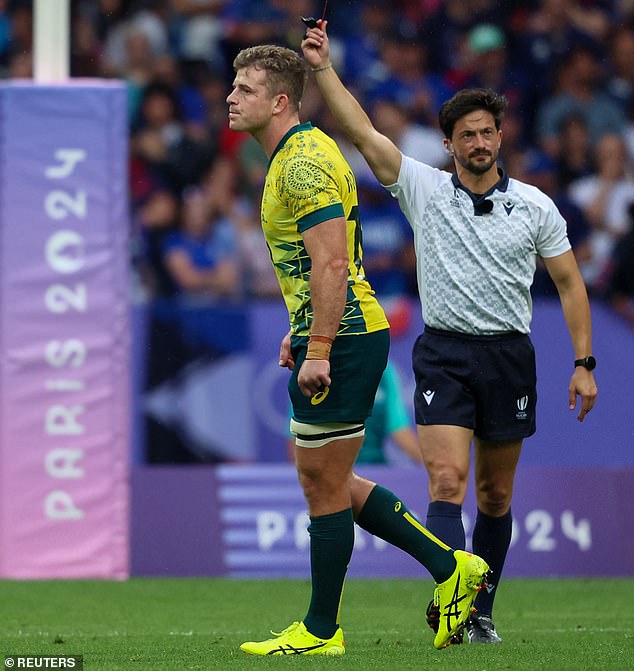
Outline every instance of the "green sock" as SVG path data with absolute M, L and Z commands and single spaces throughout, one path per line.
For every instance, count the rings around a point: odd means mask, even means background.
M 456 563 L 451 549 L 427 530 L 409 511 L 403 502 L 390 491 L 377 484 L 370 494 L 356 521 L 359 526 L 374 535 L 405 551 L 426 567 L 438 584 L 449 578 L 455 569 Z
M 340 512 L 311 518 L 309 527 L 312 588 L 311 600 L 304 623 L 308 631 L 319 638 L 327 639 L 333 636 L 339 624 L 339 611 L 345 578 L 354 545 L 354 522 L 352 509 L 348 508 Z

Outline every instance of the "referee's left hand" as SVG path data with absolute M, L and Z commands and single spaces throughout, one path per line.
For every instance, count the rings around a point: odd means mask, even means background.
M 577 396 L 581 397 L 581 406 L 580 411 L 577 417 L 578 421 L 582 422 L 587 414 L 594 406 L 598 392 L 593 373 L 578 365 L 570 381 L 569 388 L 569 409 L 574 411 L 577 401 Z

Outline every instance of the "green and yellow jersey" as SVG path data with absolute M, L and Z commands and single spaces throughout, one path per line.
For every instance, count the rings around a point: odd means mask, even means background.
M 313 226 L 333 218 L 342 217 L 346 220 L 349 258 L 347 300 L 338 335 L 369 333 L 388 328 L 389 324 L 365 276 L 362 264 L 362 237 L 356 183 L 351 169 L 333 140 L 320 130 L 308 122 L 294 127 L 283 137 L 270 160 L 263 193 L 261 213 L 263 231 L 289 314 L 291 329 L 294 335 L 309 335 L 312 319 L 312 309 L 309 284 L 311 261 L 303 242 L 302 233 Z

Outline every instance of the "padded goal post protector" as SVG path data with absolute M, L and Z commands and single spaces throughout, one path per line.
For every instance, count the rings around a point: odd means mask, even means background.
M 78 80 L 58 85 L 11 82 L 0 86 L 0 576 L 11 578 L 125 578 L 129 571 L 128 493 L 130 419 L 127 146 L 127 90 L 121 82 Z

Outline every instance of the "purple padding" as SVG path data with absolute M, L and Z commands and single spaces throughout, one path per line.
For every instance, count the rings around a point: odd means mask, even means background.
M 16 578 L 124 578 L 128 573 L 129 340 L 128 279 L 127 134 L 126 88 L 122 83 L 80 82 L 52 87 L 13 82 L 0 87 L 0 388 L 0 576 Z
M 209 467 L 180 467 L 176 468 L 154 467 L 134 469 L 132 480 L 132 505 L 131 534 L 134 541 L 131 550 L 131 570 L 133 575 L 157 576 L 166 575 L 190 576 L 205 575 L 224 575 L 222 539 L 218 506 L 215 494 L 217 489 L 214 469 Z
M 135 470 L 132 518 L 133 574 L 138 575 L 201 575 L 247 577 L 308 577 L 309 569 L 306 507 L 293 466 L 288 465 L 192 467 L 143 468 Z M 514 538 L 507 559 L 506 576 L 634 576 L 634 554 L 630 528 L 634 512 L 634 496 L 629 484 L 634 476 L 634 469 L 603 469 L 519 467 L 513 506 Z M 359 577 L 429 577 L 411 557 L 359 530 L 349 575 Z M 359 472 L 393 490 L 423 522 L 427 508 L 426 476 L 420 467 L 366 467 Z M 469 492 L 463 514 L 469 546 L 475 511 L 473 492 Z

